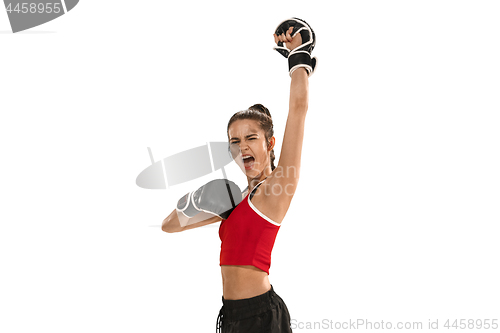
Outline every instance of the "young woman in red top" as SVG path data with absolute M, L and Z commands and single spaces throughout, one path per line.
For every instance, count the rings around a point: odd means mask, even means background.
M 218 319 L 222 324 L 222 332 L 291 332 L 289 312 L 283 301 L 275 292 L 269 280 L 270 252 L 274 243 L 274 238 L 285 216 L 297 187 L 299 178 L 305 119 L 308 108 L 308 77 L 313 73 L 317 61 L 309 55 L 315 44 L 314 32 L 305 21 L 294 18 L 282 22 L 278 27 L 274 36 L 277 51 L 288 58 L 291 80 L 288 116 L 278 165 L 274 167 L 274 153 L 275 139 L 273 135 L 272 120 L 270 113 L 263 105 L 257 104 L 244 111 L 234 114 L 229 122 L 227 132 L 231 151 L 238 164 L 247 177 L 248 189 L 242 193 L 242 200 L 225 221 L 219 216 L 181 227 L 176 210 L 162 222 L 162 230 L 168 232 L 178 232 L 221 221 L 220 233 L 222 242 L 221 251 L 221 270 L 223 286 L 223 305 Z M 268 236 L 264 241 L 259 237 L 261 230 L 257 228 L 265 229 Z M 245 235 L 254 234 L 254 239 L 249 241 Z M 242 225 L 245 218 L 247 225 Z

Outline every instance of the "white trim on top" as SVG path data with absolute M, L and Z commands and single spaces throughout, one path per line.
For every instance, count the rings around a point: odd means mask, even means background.
M 250 199 L 250 195 L 249 194 L 247 199 L 249 204 L 249 205 L 256 213 L 267 221 L 274 225 L 279 226 L 281 226 L 281 224 L 274 221 L 265 215 L 256 208 L 253 204 Z M 252 191 L 263 182 L 265 181 L 263 180 L 252 189 Z

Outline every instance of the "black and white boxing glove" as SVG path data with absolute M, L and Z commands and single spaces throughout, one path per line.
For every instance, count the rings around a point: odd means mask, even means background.
M 217 216 L 223 219 L 227 219 L 236 206 L 242 201 L 242 194 L 240 189 L 237 184 L 226 179 L 216 179 L 202 186 L 197 190 L 186 194 L 179 200 L 176 208 L 181 226 L 187 225 L 202 221 L 214 216 Z
M 317 57 L 311 57 L 311 53 L 315 47 L 316 39 L 313 29 L 303 20 L 296 18 L 292 18 L 284 21 L 279 24 L 275 31 L 276 35 L 286 34 L 290 27 L 294 27 L 290 35 L 293 38 L 296 34 L 300 33 L 302 40 L 302 44 L 294 49 L 292 50 L 288 49 L 286 43 L 280 42 L 273 48 L 289 60 L 289 71 L 290 77 L 297 68 L 304 67 L 310 77 L 313 74 L 317 64 Z

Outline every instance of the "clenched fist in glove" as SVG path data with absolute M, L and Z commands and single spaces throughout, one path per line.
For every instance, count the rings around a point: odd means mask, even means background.
M 226 179 L 217 179 L 209 182 L 195 191 L 188 193 L 179 200 L 176 208 L 179 221 L 182 227 L 202 221 L 217 216 L 223 219 L 227 219 L 236 206 L 242 201 L 242 194 L 240 189 L 237 184 Z
M 297 68 L 304 67 L 310 77 L 314 71 L 318 60 L 314 57 L 311 58 L 311 53 L 314 48 L 316 40 L 314 32 L 310 26 L 303 20 L 296 18 L 291 18 L 280 23 L 276 29 L 274 36 L 277 46 L 273 48 L 289 60 L 289 71 L 290 77 Z

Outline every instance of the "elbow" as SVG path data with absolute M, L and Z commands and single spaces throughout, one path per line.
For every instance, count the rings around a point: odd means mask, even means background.
M 161 230 L 164 232 L 168 233 L 172 233 L 174 231 L 172 231 L 168 228 L 167 227 L 162 225 Z
M 162 226 L 162 231 L 166 232 L 167 233 L 174 233 L 182 231 L 181 229 L 176 229 Z
M 162 224 L 161 229 L 164 233 L 165 232 L 170 233 L 170 229 L 168 228 L 166 222 L 165 224 L 165 220 Z
M 161 228 L 162 231 L 168 233 L 173 233 L 181 231 L 183 231 L 178 228 L 176 228 L 172 227 L 172 223 L 168 223 L 170 222 L 168 218 L 163 221 Z
M 168 233 L 172 233 L 179 232 L 184 230 L 180 223 L 177 215 L 177 211 L 174 209 L 172 213 L 167 217 L 163 220 L 161 228 L 161 230 Z

